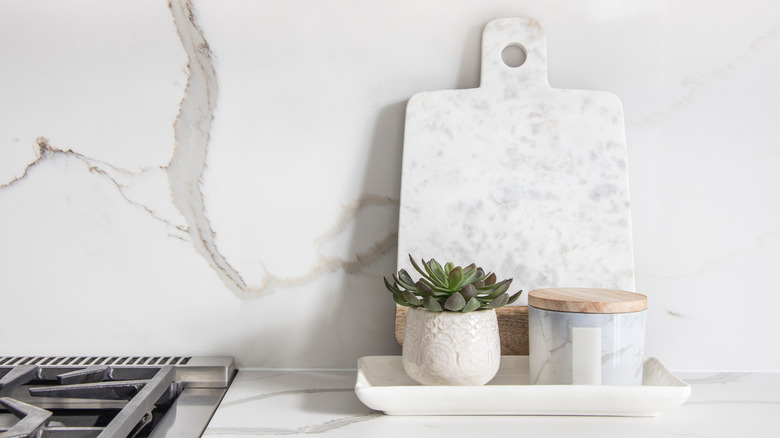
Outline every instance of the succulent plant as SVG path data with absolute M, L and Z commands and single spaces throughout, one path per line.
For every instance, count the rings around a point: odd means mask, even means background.
M 400 305 L 410 307 L 422 307 L 433 312 L 449 311 L 458 312 L 468 312 L 485 309 L 495 309 L 514 302 L 519 298 L 522 290 L 510 296 L 507 292 L 513 279 L 497 281 L 495 273 L 485 273 L 483 269 L 472 263 L 465 267 L 456 266 L 450 262 L 442 266 L 434 259 L 427 261 L 421 259 L 423 268 L 409 255 L 410 260 L 415 270 L 421 274 L 422 278 L 415 282 L 406 270 L 402 269 L 396 274 L 392 274 L 393 284 L 384 278 L 385 287 L 392 292 L 395 302 Z

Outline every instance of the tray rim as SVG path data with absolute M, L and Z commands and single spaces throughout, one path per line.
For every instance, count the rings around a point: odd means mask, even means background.
M 401 362 L 401 356 L 363 356 L 358 361 L 357 378 L 355 388 L 356 395 L 366 406 L 389 415 L 550 415 L 577 416 L 655 416 L 682 405 L 690 395 L 691 387 L 667 369 L 658 359 L 651 357 L 645 359 L 645 366 L 653 366 L 667 384 L 659 385 L 622 386 L 606 385 L 572 385 L 490 384 L 482 386 L 443 386 L 405 385 L 372 385 L 365 374 L 379 361 Z M 459 397 L 484 398 L 489 408 L 477 409 L 448 409 L 446 403 L 436 403 L 444 394 L 448 397 Z M 405 411 L 396 407 L 400 399 L 417 402 L 422 400 L 428 403 L 425 410 L 413 409 Z M 610 407 L 594 409 L 591 404 L 577 405 L 594 397 L 606 398 Z M 510 356 L 502 355 L 502 367 L 509 361 L 513 365 L 520 361 L 528 360 L 528 356 Z M 527 408 L 528 401 L 539 402 L 547 408 Z M 557 401 L 561 401 L 564 408 L 549 407 Z M 496 402 L 499 397 L 501 402 L 510 402 L 508 407 Z M 512 402 L 517 402 L 516 407 L 512 407 Z

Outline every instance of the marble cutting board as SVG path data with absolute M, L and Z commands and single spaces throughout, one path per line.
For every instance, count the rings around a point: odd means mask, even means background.
M 403 157 L 399 234 L 398 267 L 412 270 L 407 256 L 466 264 L 475 262 L 503 278 L 514 277 L 513 290 L 568 286 L 634 290 L 632 243 L 625 138 L 622 105 L 617 97 L 606 92 L 550 88 L 548 84 L 545 33 L 537 21 L 526 18 L 512 18 L 490 21 L 483 32 L 480 88 L 423 92 L 412 97 L 407 106 Z M 507 46 L 523 47 L 527 60 L 517 68 L 503 62 L 502 53 Z M 517 304 L 526 304 L 524 296 Z

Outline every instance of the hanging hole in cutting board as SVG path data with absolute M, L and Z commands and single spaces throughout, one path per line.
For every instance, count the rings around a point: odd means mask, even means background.
M 502 50 L 501 55 L 503 61 L 506 66 L 513 68 L 517 68 L 524 64 L 527 58 L 527 53 L 525 49 L 522 45 L 516 44 L 509 44 Z

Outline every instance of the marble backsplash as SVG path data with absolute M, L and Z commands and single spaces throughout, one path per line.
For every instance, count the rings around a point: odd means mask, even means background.
M 0 4 L 0 226 L 1 353 L 14 355 L 229 354 L 245 366 L 352 367 L 359 356 L 400 353 L 393 337 L 393 305 L 380 280 L 395 269 L 403 125 L 406 100 L 421 91 L 478 87 L 480 34 L 486 22 L 499 17 L 532 16 L 546 28 L 550 84 L 556 88 L 606 90 L 620 97 L 625 113 L 637 291 L 649 295 L 647 351 L 673 369 L 780 369 L 774 338 L 761 324 L 771 319 L 780 299 L 771 290 L 773 268 L 780 256 L 780 173 L 780 84 L 780 5 L 762 1 L 707 3 L 531 1 L 431 2 L 302 1 L 276 2 L 229 1 L 29 2 L 14 0 Z

